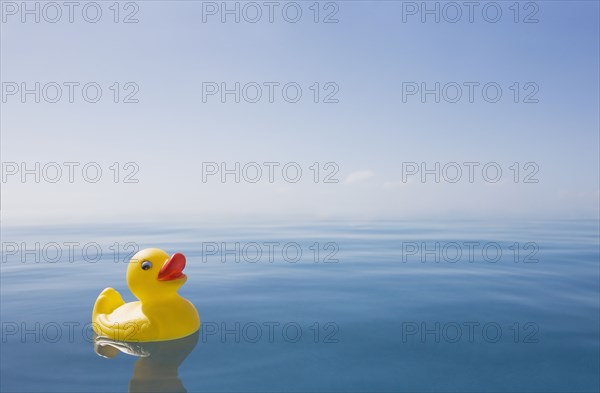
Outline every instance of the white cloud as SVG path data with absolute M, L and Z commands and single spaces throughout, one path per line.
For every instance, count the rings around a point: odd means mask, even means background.
M 351 173 L 346 177 L 345 182 L 345 183 L 350 184 L 363 182 L 373 177 L 374 175 L 373 171 L 367 170 L 359 170 L 361 171 L 356 171 Z
M 387 181 L 383 183 L 383 188 L 386 189 L 396 189 L 407 185 L 408 182 L 410 182 L 410 180 L 406 182 L 405 183 L 397 181 Z

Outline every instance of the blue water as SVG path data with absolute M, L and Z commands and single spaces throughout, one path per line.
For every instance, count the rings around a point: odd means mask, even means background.
M 431 223 L 391 222 L 294 226 L 190 227 L 150 229 L 143 227 L 84 227 L 2 228 L 1 300 L 2 338 L 0 387 L 2 391 L 111 392 L 154 390 L 201 392 L 313 391 L 318 392 L 364 391 L 463 392 L 504 391 L 567 392 L 599 391 L 600 344 L 599 231 L 596 221 L 547 221 L 522 223 Z M 178 342 L 125 345 L 95 342 L 89 327 L 91 309 L 100 290 L 111 285 L 128 301 L 134 300 L 125 283 L 127 241 L 138 247 L 160 247 L 171 253 L 179 251 L 187 255 L 187 281 L 180 293 L 195 304 L 203 321 L 200 334 Z M 103 254 L 96 263 L 93 248 L 83 257 L 82 244 L 98 244 Z M 239 243 L 239 251 L 221 255 L 213 249 L 223 243 L 231 250 Z M 24 242 L 33 252 L 14 251 L 14 243 Z M 65 242 L 75 242 L 73 258 L 66 254 Z M 51 242 L 58 243 L 64 255 L 57 259 Z M 264 242 L 274 242 L 272 261 Z M 472 262 L 466 245 L 474 241 Z M 264 254 L 256 255 L 256 244 L 260 245 Z M 456 261 L 457 244 L 463 255 Z M 303 255 L 294 263 L 298 248 Z M 280 254 L 285 244 L 289 254 Z

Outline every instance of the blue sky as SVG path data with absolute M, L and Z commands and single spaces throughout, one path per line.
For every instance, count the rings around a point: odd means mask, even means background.
M 254 221 L 340 219 L 577 218 L 597 218 L 599 213 L 599 10 L 597 1 L 536 2 L 538 23 L 521 23 L 534 9 L 520 3 L 519 23 L 514 23 L 513 2 L 499 2 L 503 14 L 498 23 L 487 23 L 477 8 L 471 24 L 463 17 L 458 23 L 420 21 L 418 13 L 402 21 L 403 2 L 337 2 L 337 23 L 313 23 L 312 2 L 298 2 L 304 14 L 298 23 L 287 23 L 276 10 L 274 22 L 219 22 L 219 15 L 208 15 L 204 24 L 202 11 L 207 2 L 137 2 L 139 24 L 113 23 L 109 2 L 100 2 L 104 14 L 98 23 L 86 23 L 76 11 L 74 23 L 20 22 L 19 15 L 6 15 L 1 27 L 1 75 L 3 83 L 95 82 L 103 87 L 103 99 L 92 105 L 77 97 L 74 103 L 21 102 L 18 96 L 9 96 L 2 106 L 2 162 L 37 162 L 98 162 L 104 170 L 102 181 L 93 184 L 81 180 L 22 184 L 15 176 L 2 183 L 2 219 L 4 224 L 119 221 Z M 295 162 L 304 170 L 301 181 L 292 184 L 279 178 L 272 182 L 202 182 L 202 163 Z M 277 95 L 274 103 L 222 102 L 215 96 L 202 103 L 202 83 L 269 82 L 297 82 L 304 92 L 300 101 L 292 105 Z M 474 182 L 401 181 L 405 162 L 447 163 L 459 162 L 497 163 L 504 170 L 501 180 L 494 184 L 477 177 Z M 434 83 L 494 82 L 503 88 L 499 103 L 487 103 L 476 88 L 474 104 L 463 97 L 458 103 L 422 101 L 416 96 L 402 102 L 402 82 Z M 113 162 L 138 164 L 137 184 L 112 183 L 108 168 Z M 114 103 L 109 88 L 115 82 L 137 84 L 139 104 Z M 334 162 L 339 167 L 338 184 L 313 183 L 309 166 Z M 538 183 L 513 183 L 511 164 L 533 162 L 539 166 Z M 335 82 L 339 103 L 313 103 L 313 83 Z M 524 83 L 536 83 L 538 103 L 523 103 Z M 513 91 L 508 88 L 519 82 L 519 103 L 513 102 Z M 335 9 L 321 2 L 319 18 Z

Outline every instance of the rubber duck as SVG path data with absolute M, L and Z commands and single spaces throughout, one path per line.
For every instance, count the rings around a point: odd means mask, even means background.
M 113 288 L 105 288 L 97 298 L 92 313 L 92 328 L 97 335 L 119 341 L 161 341 L 179 339 L 195 333 L 200 328 L 200 319 L 197 311 L 192 303 L 178 294 L 178 289 L 187 281 L 187 277 L 183 272 L 186 262 L 185 256 L 179 252 L 170 256 L 161 249 L 151 248 L 139 251 L 132 258 L 128 266 L 126 278 L 128 287 L 139 301 L 125 303 L 120 294 Z

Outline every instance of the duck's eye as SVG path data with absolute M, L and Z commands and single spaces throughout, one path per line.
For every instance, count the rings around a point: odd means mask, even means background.
M 141 268 L 144 270 L 150 270 L 148 269 L 152 268 L 152 263 L 149 261 L 145 261 L 141 264 Z

